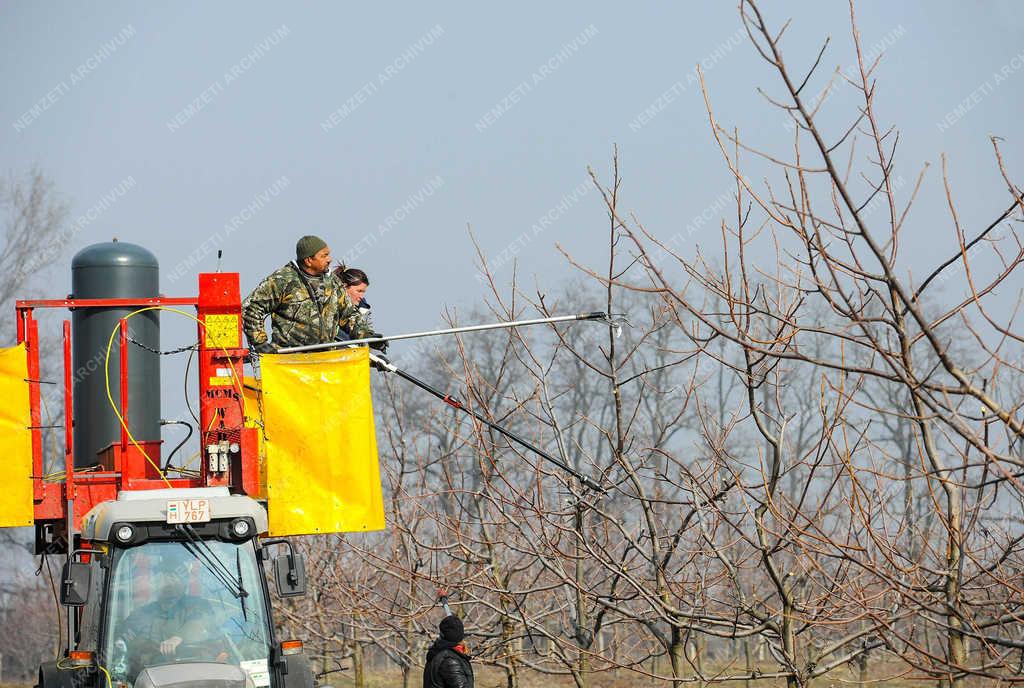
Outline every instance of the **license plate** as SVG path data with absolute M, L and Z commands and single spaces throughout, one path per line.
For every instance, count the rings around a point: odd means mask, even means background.
M 209 499 L 186 499 L 184 500 L 171 500 L 167 502 L 167 511 L 166 522 L 170 524 L 199 523 L 211 521 Z
M 248 673 L 253 683 L 256 688 L 270 687 L 269 668 L 267 659 L 258 659 L 256 660 L 245 660 L 240 662 L 239 666 Z

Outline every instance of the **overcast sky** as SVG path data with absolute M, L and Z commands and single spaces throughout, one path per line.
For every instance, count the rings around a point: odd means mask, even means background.
M 780 91 L 741 30 L 735 3 L 510 3 L 388 5 L 376 3 L 66 3 L 9 1 L 2 4 L 0 82 L 0 157 L 8 173 L 38 166 L 52 177 L 79 217 L 70 252 L 114 236 L 149 247 L 162 263 L 162 290 L 169 295 L 194 295 L 197 272 L 216 269 L 216 249 L 224 249 L 223 269 L 241 271 L 243 294 L 293 255 L 295 239 L 308 232 L 322 235 L 338 256 L 369 272 L 378 329 L 391 333 L 434 326 L 447 305 L 465 312 L 485 297 L 469 226 L 505 284 L 511 279 L 513 256 L 524 283 L 552 290 L 573 274 L 555 243 L 589 265 L 602 263 L 607 227 L 599 197 L 585 182 L 588 164 L 606 176 L 613 146 L 618 143 L 624 180 L 623 203 L 658 237 L 688 236 L 683 254 L 714 247 L 718 234 L 686 229 L 729 189 L 729 178 L 710 133 L 693 69 L 702 62 L 719 120 L 751 142 L 781 152 L 792 142 L 784 119 L 755 90 Z M 879 115 L 902 130 L 897 172 L 905 177 L 904 196 L 923 163 L 933 163 L 918 212 L 911 216 L 903 249 L 917 258 L 953 244 L 936 164 L 946 152 L 961 217 L 968 229 L 989 223 L 1008 203 L 987 136 L 1000 134 L 1011 174 L 1024 168 L 1019 128 L 1024 90 L 1024 7 L 1006 2 L 862 2 L 857 13 L 864 46 L 884 47 L 877 99 Z M 853 64 L 847 4 L 765 2 L 764 13 L 774 27 L 793 18 L 784 46 L 794 71 L 802 73 L 827 35 L 833 38 L 814 91 L 823 89 L 830 73 Z M 838 133 L 854 102 L 852 89 L 843 86 L 823 106 L 823 121 Z M 68 291 L 69 276 L 54 276 L 54 297 Z

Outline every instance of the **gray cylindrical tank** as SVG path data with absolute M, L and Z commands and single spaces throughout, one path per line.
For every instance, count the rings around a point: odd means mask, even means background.
M 121 319 L 138 307 L 75 309 L 72 314 L 74 434 L 74 466 L 79 468 L 97 464 L 97 452 L 120 439 L 120 423 L 108 401 L 103 368 L 110 334 Z M 146 298 L 158 296 L 159 268 L 157 258 L 142 246 L 116 241 L 88 246 L 75 255 L 72 262 L 72 299 L 105 298 Z M 138 442 L 160 439 L 160 356 L 129 342 L 128 361 L 128 426 Z M 129 337 L 155 350 L 159 350 L 159 311 L 147 311 L 128 319 Z M 120 409 L 120 357 L 119 335 L 115 335 L 109 358 L 110 392 Z

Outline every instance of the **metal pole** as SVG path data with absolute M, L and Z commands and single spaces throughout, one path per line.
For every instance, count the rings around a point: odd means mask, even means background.
M 585 320 L 607 320 L 611 324 L 615 324 L 608 314 L 602 311 L 589 313 L 505 322 L 459 327 L 403 334 L 391 336 L 383 336 L 317 344 L 279 349 L 278 353 L 295 353 L 322 350 L 331 348 L 374 343 L 441 335 L 509 328 L 532 325 Z M 619 318 L 618 314 L 614 314 L 613 318 Z
M 74 554 L 74 508 L 76 495 L 74 477 L 73 436 L 72 430 L 74 419 L 72 388 L 71 328 L 70 321 L 64 320 L 63 326 L 64 379 L 65 389 L 65 428 L 66 436 L 64 493 L 67 515 L 66 523 L 67 555 L 67 562 L 72 562 Z M 68 656 L 75 648 L 76 623 L 75 607 L 69 606 L 67 610 L 67 650 Z M 65 584 L 62 579 L 62 589 Z
M 66 494 L 66 509 L 67 513 L 66 526 L 67 556 L 66 561 L 69 565 L 73 560 L 74 554 L 74 495 L 70 494 Z M 76 608 L 72 606 L 67 606 L 67 640 L 66 657 L 76 648 L 76 637 L 77 633 L 76 622 Z M 62 587 L 66 584 L 62 578 Z M 70 564 L 67 568 L 70 573 Z
M 447 404 L 471 416 L 491 429 L 503 435 L 510 440 L 535 453 L 545 460 L 577 478 L 585 487 L 600 493 L 604 492 L 601 486 L 590 478 L 574 469 L 564 462 L 523 439 L 518 435 L 494 423 L 482 415 L 464 405 L 458 399 L 435 388 L 424 381 L 398 368 L 382 357 L 370 352 L 370 359 L 380 367 L 388 372 L 392 372 L 430 393 Z

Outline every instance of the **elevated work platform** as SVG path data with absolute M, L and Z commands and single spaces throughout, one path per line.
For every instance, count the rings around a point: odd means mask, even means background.
M 16 302 L 18 346 L 0 352 L 0 391 L 9 400 L 0 419 L 0 443 L 7 451 L 9 484 L 0 503 L 0 527 L 36 524 L 39 550 L 82 530 L 82 517 L 98 504 L 116 499 L 124 492 L 215 487 L 268 502 L 270 535 L 378 530 L 385 527 L 369 388 L 368 360 L 365 349 L 263 357 L 264 381 L 244 377 L 243 367 L 249 352 L 243 345 L 238 273 L 200 273 L 198 297 L 30 300 Z M 186 475 L 165 473 L 159 437 L 134 437 L 130 358 L 132 317 L 154 312 L 190 318 L 196 323 L 200 462 L 197 470 Z M 63 424 L 64 440 L 64 470 L 46 474 L 44 464 L 40 361 L 42 350 L 55 344 L 41 341 L 35 311 L 56 308 L 72 310 L 120 308 L 125 314 L 115 324 L 102 358 L 90 373 L 109 377 L 105 396 L 89 400 L 87 408 L 75 408 L 76 375 L 72 364 L 72 321 L 63 321 Z M 101 413 L 115 414 L 117 434 L 92 457 L 75 459 L 75 426 Z

